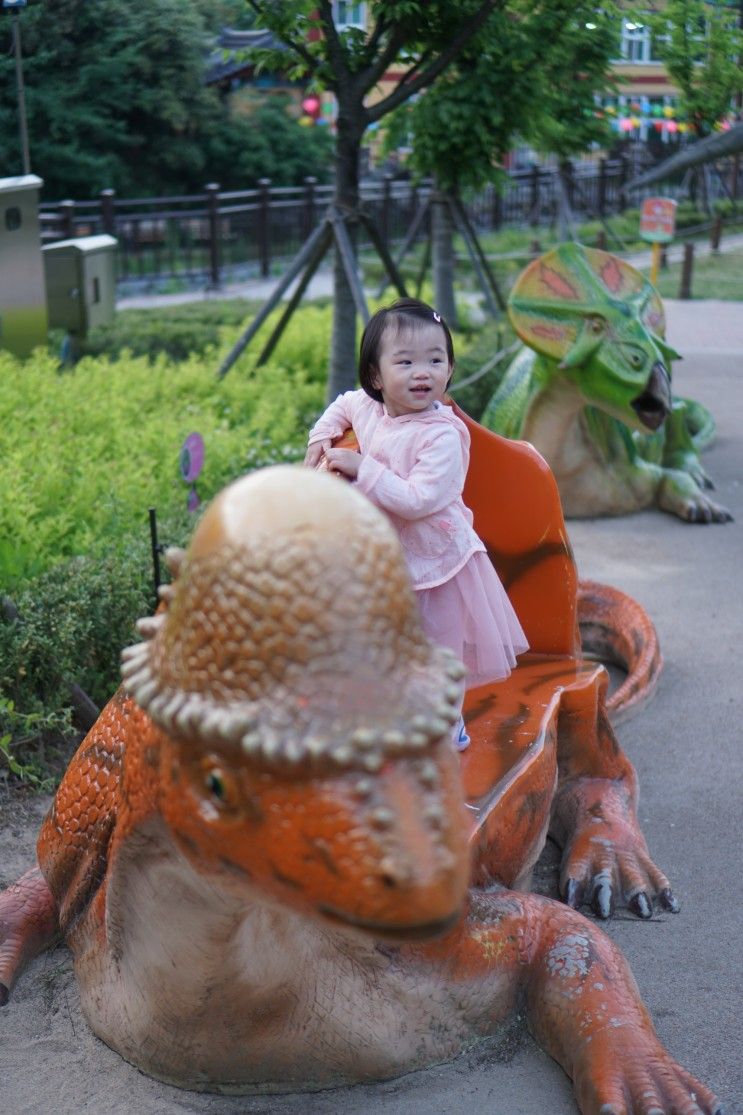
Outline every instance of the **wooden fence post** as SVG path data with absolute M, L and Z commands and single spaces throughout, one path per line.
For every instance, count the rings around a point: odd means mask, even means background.
M 530 223 L 532 227 L 537 227 L 538 223 L 538 215 L 540 199 L 540 168 L 538 164 L 533 163 L 531 168 L 530 185 L 531 183 L 530 204 L 530 212 L 531 216 Z
M 116 195 L 116 191 L 112 189 L 106 189 L 101 191 L 99 196 L 101 208 L 101 225 L 104 233 L 115 237 L 115 217 L 114 200 Z
M 607 250 L 606 232 L 603 228 L 599 229 L 596 235 L 596 248 L 603 251 Z
M 386 249 L 389 245 L 390 218 L 391 204 L 391 188 L 393 179 L 393 175 L 385 172 L 383 182 L 383 192 L 382 207 L 380 225 L 380 237 Z
M 58 218 L 61 236 L 62 239 L 70 239 L 74 237 L 74 222 L 75 204 L 74 200 L 65 200 L 59 203 L 58 210 Z
M 680 285 L 678 297 L 681 299 L 689 299 L 692 297 L 691 292 L 693 267 L 694 247 L 694 243 L 688 243 L 684 245 L 684 253 Z
M 622 153 L 619 158 L 620 164 L 619 187 L 619 213 L 624 212 L 628 206 L 628 201 L 625 188 L 629 178 L 629 158 L 626 154 Z
M 503 202 L 501 193 L 496 184 L 492 186 L 493 195 L 492 212 L 491 218 L 493 231 L 497 231 L 502 227 L 503 221 Z
M 220 287 L 220 232 L 219 209 L 219 193 L 220 187 L 218 183 L 208 183 L 205 188 L 207 199 L 208 238 L 210 278 L 209 289 L 215 290 Z
M 260 178 L 258 184 L 260 193 L 259 198 L 258 221 L 258 244 L 261 276 L 267 279 L 270 275 L 270 194 L 271 178 Z
M 304 218 L 303 239 L 307 239 L 310 235 L 315 225 L 316 203 L 315 192 L 315 188 L 317 184 L 317 178 L 313 176 L 306 176 L 304 179 L 305 193 Z
M 605 215 L 606 207 L 607 171 L 607 159 L 603 156 L 599 161 L 598 196 L 597 202 L 598 214 L 602 219 Z
M 715 253 L 719 252 L 720 243 L 722 232 L 722 216 L 718 213 L 715 217 L 711 228 L 710 243 L 711 251 Z

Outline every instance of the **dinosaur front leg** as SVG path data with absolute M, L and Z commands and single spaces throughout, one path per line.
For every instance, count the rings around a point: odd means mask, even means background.
M 0 894 L 0 1006 L 7 1002 L 14 983 L 27 962 L 53 943 L 58 934 L 57 905 L 38 867 L 34 867 L 27 872 L 14 884 Z
M 533 896 L 523 896 L 527 1016 L 533 1035 L 570 1075 L 582 1115 L 716 1115 L 722 1115 L 714 1094 L 677 1063 L 660 1042 L 628 966 L 618 949 L 602 931 L 581 916 L 551 901 Z
M 666 909 L 676 913 L 678 906 L 667 878 L 652 861 L 637 818 L 637 782 L 634 768 L 619 747 L 604 706 L 603 693 L 593 687 L 565 697 L 558 721 L 558 752 L 559 782 L 553 805 L 550 832 L 563 850 L 560 884 L 561 893 L 568 905 L 577 908 L 586 901 L 600 918 L 609 918 L 616 901 L 625 904 L 640 917 L 650 918 L 655 899 Z

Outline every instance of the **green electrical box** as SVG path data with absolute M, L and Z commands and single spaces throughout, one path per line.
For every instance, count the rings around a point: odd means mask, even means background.
M 75 337 L 85 336 L 91 328 L 112 322 L 115 312 L 115 251 L 118 240 L 108 235 L 103 234 L 55 242 L 42 248 L 46 285 L 46 296 L 50 328 L 63 328 Z
M 47 314 L 38 211 L 38 193 L 44 182 L 34 174 L 0 179 L 0 346 L 20 356 L 28 355 L 35 346 L 47 344 Z

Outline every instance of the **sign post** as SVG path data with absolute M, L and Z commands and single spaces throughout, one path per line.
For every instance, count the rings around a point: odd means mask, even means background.
M 673 240 L 675 231 L 676 201 L 672 199 L 659 197 L 653 197 L 643 200 L 640 216 L 640 238 L 652 244 L 652 255 L 650 277 L 650 281 L 654 286 L 657 282 L 661 245 L 669 243 Z
M 187 509 L 193 513 L 200 505 L 201 501 L 195 487 L 195 482 L 202 470 L 204 459 L 204 442 L 202 437 L 199 433 L 195 432 L 188 435 L 181 448 L 179 462 L 181 475 L 183 479 L 190 487 L 187 499 Z

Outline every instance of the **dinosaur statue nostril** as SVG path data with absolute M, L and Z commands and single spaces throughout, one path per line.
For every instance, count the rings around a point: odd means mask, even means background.
M 660 427 L 671 410 L 672 400 L 669 374 L 664 365 L 657 361 L 653 366 L 644 391 L 630 403 L 641 422 L 649 429 L 656 430 Z

